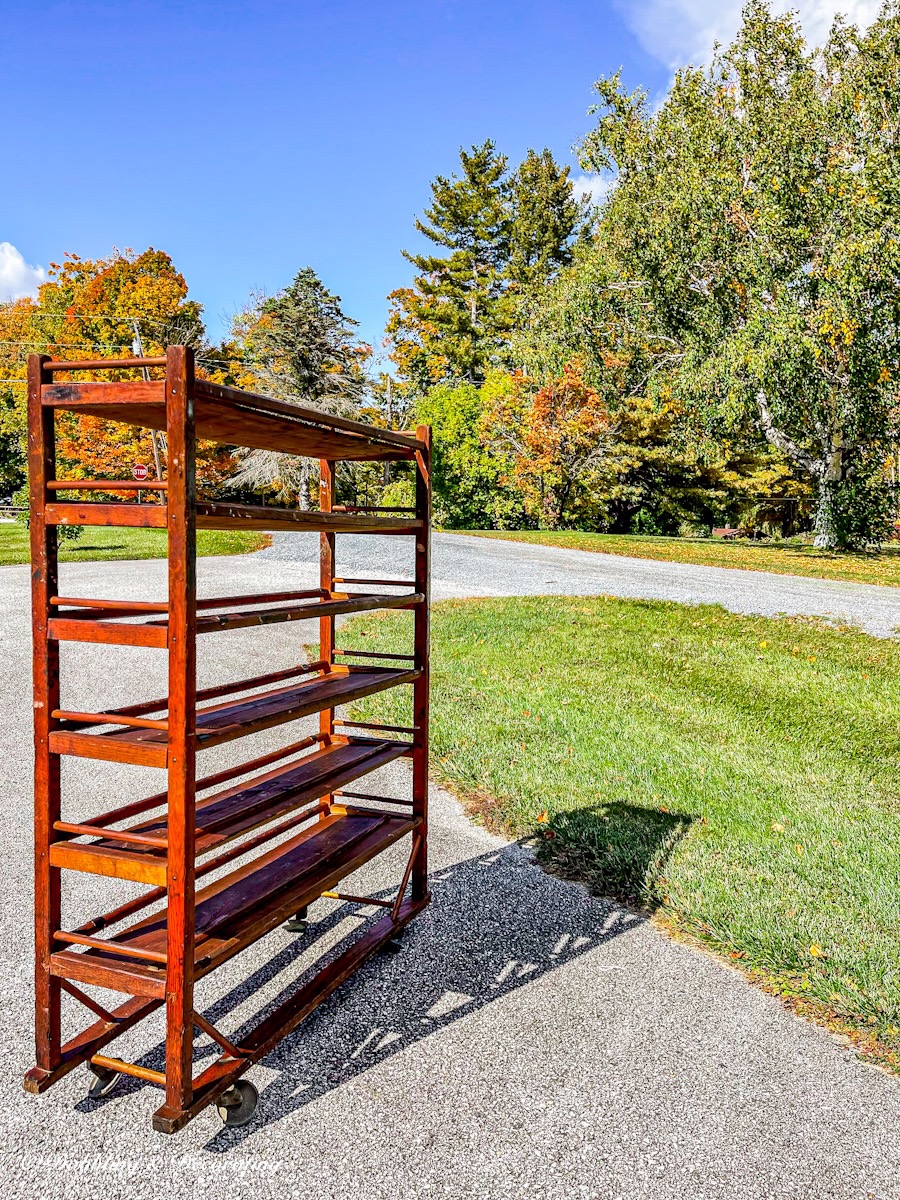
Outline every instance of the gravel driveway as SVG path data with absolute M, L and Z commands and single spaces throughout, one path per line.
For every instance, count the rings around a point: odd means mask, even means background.
M 551 594 L 605 594 L 626 597 L 719 604 L 736 613 L 768 615 L 823 615 L 856 624 L 875 636 L 895 636 L 900 623 L 900 588 L 824 580 L 754 571 L 665 562 L 439 532 L 433 539 L 434 597 Z M 394 538 L 386 551 L 388 539 L 361 536 L 339 543 L 340 571 L 384 576 L 384 571 L 402 570 L 409 557 L 407 538 Z M 271 561 L 317 564 L 318 546 L 313 534 L 277 534 L 272 546 L 259 556 Z
M 4 977 L 2 1063 L 5 1115 L 0 1150 L 0 1195 L 5 1199 L 191 1200 L 206 1196 L 333 1200 L 621 1197 L 625 1200 L 723 1200 L 772 1197 L 900 1200 L 900 1083 L 863 1063 L 829 1035 L 793 1018 L 734 971 L 659 934 L 649 922 L 539 871 L 521 848 L 503 843 L 467 821 L 449 794 L 433 789 L 432 906 L 410 930 L 401 955 L 376 959 L 249 1074 L 262 1093 L 257 1118 L 243 1130 L 225 1131 L 210 1109 L 172 1139 L 150 1132 L 158 1091 L 130 1080 L 99 1104 L 84 1100 L 84 1071 L 75 1072 L 38 1099 L 22 1093 L 19 1079 L 31 1062 L 29 613 L 27 568 L 0 568 L 0 646 L 3 654 L 0 789 L 5 819 L 0 944 Z M 508 591 L 510 563 L 522 558 L 513 581 L 524 591 L 625 591 L 644 569 L 671 598 L 702 575 L 730 577 L 738 572 L 687 568 L 441 536 L 435 540 L 438 595 Z M 291 984 L 305 966 L 304 939 L 279 930 L 201 983 L 197 1006 L 230 1033 Z M 152 651 L 65 645 L 63 704 L 118 703 L 165 692 L 162 657 Z M 296 625 L 210 636 L 202 642 L 202 684 L 276 668 L 299 656 L 303 635 Z M 311 582 L 313 564 L 280 541 L 272 550 L 249 558 L 200 560 L 201 589 L 209 595 Z M 164 563 L 64 564 L 62 590 L 75 595 L 162 596 Z M 145 793 L 147 771 L 65 759 L 69 816 Z M 72 923 L 117 897 L 114 881 L 67 874 L 64 915 Z M 746 594 L 768 587 L 776 611 L 797 584 L 840 594 L 889 591 L 756 575 L 743 579 Z M 117 1042 L 122 1052 L 160 1066 L 159 1020 Z M 217 750 L 215 766 L 277 744 L 278 730 Z M 314 933 L 334 942 L 356 921 L 337 923 L 328 901 L 312 911 Z M 368 865 L 358 886 L 387 890 L 398 868 L 397 857 Z M 339 570 L 400 570 L 360 545 Z M 379 788 L 408 787 L 404 764 L 393 764 L 376 783 Z M 881 631 L 896 622 L 884 606 Z

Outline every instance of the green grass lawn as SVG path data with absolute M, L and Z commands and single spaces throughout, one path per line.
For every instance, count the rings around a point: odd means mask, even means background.
M 827 552 L 796 540 L 772 543 L 763 543 L 740 539 L 730 542 L 709 538 L 686 538 L 570 532 L 524 531 L 460 531 L 473 535 L 610 554 L 666 561 L 735 568 L 900 587 L 900 545 L 893 544 L 871 553 Z
M 166 557 L 166 531 L 159 529 L 89 527 L 77 541 L 65 540 L 60 542 L 60 561 L 77 561 L 162 558 Z M 197 533 L 197 552 L 203 556 L 243 554 L 256 550 L 268 544 L 268 537 L 262 534 L 239 531 L 204 531 Z M 29 562 L 29 537 L 27 528 L 23 524 L 3 522 L 0 526 L 0 565 L 22 564 Z
M 802 1008 L 856 1032 L 871 1052 L 900 1065 L 900 645 L 803 619 L 747 618 L 716 608 L 613 599 L 539 597 L 441 603 L 435 607 L 433 625 L 433 763 L 435 770 L 483 819 L 513 835 L 534 835 L 542 857 L 558 871 L 585 880 L 595 891 L 652 907 L 664 922 L 721 953 Z M 346 626 L 343 643 L 371 649 L 406 649 L 405 614 L 383 613 Z M 410 719 L 399 690 L 366 700 L 357 712 L 395 725 Z

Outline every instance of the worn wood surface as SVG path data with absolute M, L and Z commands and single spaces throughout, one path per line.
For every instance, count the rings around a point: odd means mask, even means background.
M 82 1061 L 125 1072 L 165 1087 L 165 1102 L 154 1118 L 155 1128 L 171 1133 L 210 1103 L 427 903 L 428 601 L 430 578 L 430 432 L 397 433 L 193 379 L 193 352 L 170 346 L 164 360 L 28 361 L 35 723 L 35 897 L 36 1065 L 25 1078 L 26 1090 L 40 1093 Z M 194 983 L 322 895 L 354 904 L 372 903 L 391 910 L 235 1046 L 194 1011 Z M 168 598 L 166 603 L 60 597 L 57 576 L 57 525 L 118 525 L 168 530 Z M 320 588 L 196 600 L 196 528 L 294 529 L 320 532 Z M 196 438 L 302 454 L 321 459 L 320 512 L 196 500 Z M 53 413 L 61 409 L 166 431 L 166 478 L 157 481 L 56 479 Z M 154 647 L 168 651 L 168 696 L 108 710 L 71 711 L 60 704 L 58 641 Z M 320 660 L 200 690 L 196 687 L 196 634 L 314 618 L 319 620 Z M 63 754 L 167 768 L 166 789 L 92 817 L 61 820 L 60 758 Z M 335 504 L 335 465 L 343 460 L 412 459 L 417 475 L 415 509 Z M 415 534 L 415 579 L 375 581 L 336 576 L 337 533 Z M 413 652 L 390 655 L 335 647 L 335 617 L 380 608 L 413 609 Z M 65 869 L 138 882 L 150 889 L 70 930 L 61 929 L 60 874 Z M 196 780 L 196 751 L 318 712 L 319 733 Z M 413 727 L 361 725 L 371 736 L 336 735 L 335 707 L 400 684 L 413 687 Z M 166 1012 L 166 1071 L 149 1069 L 100 1053 L 108 1043 L 162 1004 Z M 392 901 L 336 890 L 340 880 L 408 834 L 412 838 L 405 871 Z M 412 800 L 347 790 L 347 786 L 400 755 L 413 758 Z M 61 990 L 99 1019 L 61 1045 Z M 192 1081 L 194 1028 L 204 1029 L 224 1050 L 221 1057 Z M 165 379 L 58 380 L 56 374 L 164 367 Z M 154 491 L 153 502 L 61 500 L 59 492 L 138 492 Z M 112 1013 L 78 986 L 95 985 L 128 994 L 129 999 Z M 164 910 L 140 918 L 140 912 L 165 899 Z M 373 587 L 414 589 L 403 594 L 372 592 Z M 366 591 L 334 591 L 337 584 L 361 585 Z M 388 733 L 411 735 L 412 741 L 386 739 Z M 199 876 L 219 877 L 196 890 Z

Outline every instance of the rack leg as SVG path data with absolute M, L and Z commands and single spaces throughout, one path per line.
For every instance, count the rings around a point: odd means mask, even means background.
M 54 837 L 54 823 L 60 819 L 61 776 L 59 756 L 49 753 L 49 736 L 53 725 L 52 712 L 60 707 L 58 642 L 49 638 L 50 600 L 58 591 L 57 528 L 46 524 L 44 513 L 49 494 L 47 484 L 55 475 L 55 445 L 53 409 L 43 407 L 41 386 L 52 379 L 45 367 L 48 356 L 30 355 L 28 367 L 28 456 L 30 487 L 30 534 L 32 565 L 34 759 L 35 938 L 35 1036 L 37 1069 L 50 1073 L 59 1065 L 61 1049 L 61 996 L 59 980 L 49 975 L 54 933 L 61 927 L 60 871 L 49 864 L 50 844 Z
M 412 868 L 412 896 L 414 901 L 420 901 L 428 895 L 427 830 L 428 808 L 429 743 L 428 739 L 430 650 L 431 464 L 431 432 L 429 426 L 418 426 L 416 436 L 426 444 L 425 452 L 417 455 L 416 488 L 416 517 L 424 523 L 416 538 L 415 571 L 416 591 L 426 597 L 426 603 L 416 606 L 414 618 L 414 643 L 415 665 L 421 673 L 413 686 L 413 724 L 415 728 L 413 756 L 413 812 L 421 820 L 417 831 L 419 846 Z

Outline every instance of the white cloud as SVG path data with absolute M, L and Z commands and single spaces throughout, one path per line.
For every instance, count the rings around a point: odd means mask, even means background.
M 575 197 L 586 197 L 592 205 L 600 205 L 607 197 L 613 185 L 614 180 L 597 175 L 582 174 L 571 179 Z
M 673 69 L 686 63 L 700 64 L 708 62 L 715 42 L 727 44 L 739 28 L 744 0 L 615 0 L 630 28 L 646 51 L 663 64 Z M 809 42 L 819 45 L 826 38 L 834 16 L 840 13 L 854 24 L 866 26 L 874 20 L 880 8 L 880 0 L 774 0 L 773 9 L 777 12 L 796 11 Z
M 46 270 L 42 267 L 29 265 L 17 248 L 7 241 L 2 241 L 0 245 L 0 303 L 34 294 L 39 286 L 46 278 Z

